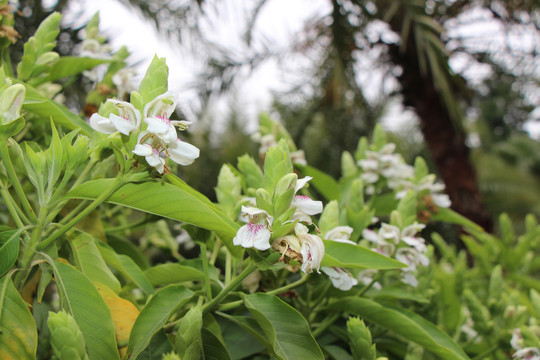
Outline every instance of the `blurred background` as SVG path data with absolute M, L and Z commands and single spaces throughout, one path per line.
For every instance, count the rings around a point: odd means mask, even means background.
M 223 163 L 236 164 L 236 158 L 245 153 L 258 157 L 258 145 L 251 136 L 257 131 L 257 115 L 263 111 L 284 124 L 299 147 L 305 150 L 307 163 L 340 178 L 340 155 L 345 151 L 354 152 L 360 137 L 369 135 L 377 123 L 382 124 L 409 164 L 420 154 L 445 184 L 454 209 L 489 230 L 493 229 L 493 217 L 504 211 L 519 225 L 527 213 L 540 214 L 540 60 L 540 3 L 536 0 L 493 1 L 483 0 L 221 0 L 166 1 L 109 0 L 19 0 L 11 3 L 18 8 L 15 29 L 22 35 L 12 56 L 16 62 L 22 53 L 22 45 L 49 13 L 59 10 L 64 16 L 57 49 L 61 55 L 80 54 L 85 24 L 99 10 L 100 30 L 114 53 L 124 45 L 130 54 L 126 61 L 137 72 L 132 82 L 140 81 L 154 54 L 166 58 L 170 69 L 169 89 L 180 93 L 176 117 L 193 121 L 187 140 L 201 148 L 201 158 L 192 165 L 179 169 L 180 176 L 213 200 L 218 171 Z M 94 84 L 82 77 L 70 83 L 65 105 L 80 113 L 85 105 L 84 95 Z

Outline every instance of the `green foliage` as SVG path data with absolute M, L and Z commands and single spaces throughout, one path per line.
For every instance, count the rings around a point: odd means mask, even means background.
M 307 164 L 286 129 L 265 114 L 260 117 L 259 135 L 272 143 L 261 152 L 262 166 L 250 155 L 241 155 L 234 165 L 221 165 L 216 184 L 217 203 L 172 173 L 165 156 L 180 164 L 192 162 L 194 150 L 188 143 L 174 142 L 166 119 L 150 126 L 151 119 L 141 119 L 142 128 L 118 133 L 115 116 L 134 107 L 141 111 L 152 99 L 167 92 L 168 70 L 165 60 L 155 56 L 137 92 L 131 92 L 130 102 L 105 102 L 103 95 L 88 94 L 104 118 L 92 117 L 92 129 L 82 117 L 37 90 L 37 85 L 52 85 L 98 66 L 107 66 L 107 73 L 99 84 L 112 86 L 112 75 L 124 69 L 125 50 L 118 53 L 109 61 L 51 56 L 58 30 L 59 14 L 47 19 L 28 43 L 15 80 L 6 61 L 0 72 L 0 104 L 2 121 L 4 141 L 0 142 L 0 207 L 5 210 L 0 215 L 0 358 L 12 359 L 54 358 L 63 359 L 229 359 L 273 357 L 279 359 L 466 359 L 487 356 L 500 360 L 538 342 L 538 319 L 540 314 L 539 275 L 540 227 L 534 216 L 526 216 L 521 230 L 507 214 L 499 218 L 500 235 L 486 233 L 478 225 L 449 209 L 447 199 L 422 158 L 417 158 L 413 167 L 405 163 L 380 126 L 376 126 L 371 141 L 361 138 L 354 151 L 343 152 L 333 160 L 343 167 L 339 179 Z M 456 250 L 455 241 L 423 229 L 435 221 L 462 226 L 465 249 Z M 87 38 L 102 47 L 97 14 L 87 27 Z M 415 26 L 438 31 L 436 24 L 418 15 Z M 181 131 L 187 128 L 186 122 L 173 122 Z M 56 64 L 45 69 L 42 65 L 52 60 Z

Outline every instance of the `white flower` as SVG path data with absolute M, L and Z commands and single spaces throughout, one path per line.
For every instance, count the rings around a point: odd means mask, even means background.
M 195 159 L 199 157 L 199 149 L 193 145 L 183 142 L 178 139 L 174 142 L 168 144 L 162 141 L 162 139 L 155 135 L 146 131 L 139 132 L 137 143 L 133 151 L 136 155 L 144 156 L 148 164 L 156 169 L 159 173 L 163 173 L 165 169 L 170 170 L 165 162 L 165 158 L 169 157 L 175 162 L 181 165 L 190 165 Z
M 416 287 L 418 286 L 418 281 L 416 277 L 412 273 L 408 272 L 401 272 L 401 281 L 406 284 Z
M 140 156 L 144 156 L 148 164 L 153 167 L 161 174 L 163 173 L 165 165 L 165 160 L 161 157 L 159 151 L 148 144 L 137 144 L 132 152 Z
M 322 201 L 313 201 L 310 197 L 302 195 L 295 195 L 292 201 L 291 205 L 296 207 L 297 211 L 303 212 L 308 215 L 316 215 L 321 213 L 323 209 Z
M 540 360 L 540 351 L 538 348 L 534 347 L 527 347 L 516 351 L 513 355 L 513 359 L 528 360 Z
M 425 266 L 429 265 L 429 259 L 424 255 L 414 248 L 407 247 L 403 247 L 398 249 L 396 253 L 396 260 L 397 260 L 409 266 L 406 268 L 400 270 L 406 272 L 416 272 L 418 264 L 419 265 Z
M 115 73 L 112 77 L 112 83 L 116 86 L 117 90 L 117 94 L 119 98 L 124 98 L 127 93 L 128 95 L 132 91 L 136 89 L 136 88 L 133 82 L 133 79 L 136 74 L 135 70 L 128 68 L 122 68 Z
M 326 233 L 325 238 L 326 239 L 338 242 L 347 243 L 354 245 L 358 245 L 354 242 L 349 240 L 351 235 L 354 230 L 352 227 L 346 226 L 337 226 L 331 230 Z
M 233 245 L 239 245 L 245 248 L 249 248 L 253 247 L 262 251 L 269 249 L 271 246 L 269 242 L 271 235 L 271 233 L 267 226 L 271 225 L 273 219 L 266 211 L 257 208 L 242 206 L 242 214 L 249 217 L 249 223 L 248 223 L 240 228 L 233 240 Z
M 302 256 L 302 264 L 301 268 L 303 272 L 307 274 L 311 272 L 315 269 L 319 272 L 320 265 L 323 258 L 325 250 L 324 245 L 322 241 L 318 236 L 307 233 L 307 228 L 301 224 L 297 224 L 295 227 L 295 232 L 302 245 L 300 252 Z
M 513 349 L 518 350 L 523 347 L 523 337 L 519 328 L 517 328 L 513 330 L 512 335 L 510 342 L 511 345 Z
M 435 180 L 436 178 L 434 174 L 430 174 L 420 179 L 416 184 L 412 181 L 408 181 L 402 182 L 400 188 L 401 190 L 396 193 L 396 198 L 400 199 L 404 197 L 408 190 L 412 190 L 416 193 L 424 192 L 428 194 L 431 198 L 434 204 L 439 207 L 446 208 L 450 207 L 451 202 L 447 194 L 442 193 L 445 189 L 445 185 L 441 183 L 436 183 Z
M 361 283 L 367 286 L 368 285 L 372 283 L 375 276 L 378 272 L 377 270 L 371 269 L 366 269 L 358 273 L 357 278 Z M 382 288 L 381 284 L 378 282 L 373 282 L 372 287 L 378 290 Z
M 375 184 L 379 179 L 384 178 L 387 180 L 387 186 L 393 189 L 399 186 L 404 180 L 414 177 L 414 169 L 410 166 L 404 163 L 403 158 L 398 154 L 393 154 L 396 144 L 390 143 L 384 146 L 378 151 L 365 151 L 366 158 L 362 159 L 357 162 L 363 171 L 360 177 L 368 184 Z M 366 187 L 366 190 L 370 189 L 369 194 L 373 194 L 374 188 L 372 191 L 371 187 Z
M 140 112 L 131 104 L 127 102 L 110 99 L 106 100 L 110 102 L 118 109 L 119 115 L 111 113 L 108 119 L 96 113 L 93 114 L 90 119 L 90 126 L 95 130 L 103 133 L 110 134 L 118 131 L 126 135 L 139 129 L 141 118 Z
M 336 267 L 322 267 L 321 270 L 326 274 L 327 274 L 332 282 L 333 286 L 340 290 L 344 291 L 348 291 L 354 286 L 358 284 L 358 282 L 349 272 L 342 268 Z
M 307 196 L 301 195 L 295 195 L 290 205 L 296 208 L 295 212 L 291 218 L 291 220 L 298 220 L 305 223 L 312 224 L 311 215 L 316 215 L 322 212 L 323 208 L 323 205 L 321 201 L 315 201 Z M 307 184 L 312 178 L 308 176 L 297 180 L 295 188 L 295 194 Z
M 148 126 L 146 130 L 151 133 L 155 134 L 167 143 L 172 142 L 177 140 L 177 134 L 174 126 L 170 119 L 171 114 L 173 113 L 176 107 L 176 96 L 171 92 L 167 92 L 158 96 L 149 103 L 145 105 L 144 112 L 144 119 Z
M 240 228 L 237 233 L 233 240 L 233 245 L 239 245 L 245 248 L 249 248 L 253 247 L 259 250 L 263 251 L 268 249 L 271 247 L 269 242 L 271 235 L 270 231 L 263 225 L 260 225 L 252 223 L 248 223 Z
M 198 148 L 191 144 L 184 142 L 179 139 L 168 144 L 167 152 L 170 158 L 175 162 L 181 165 L 188 165 L 194 162 L 194 160 L 198 158 L 200 154 L 200 150 Z

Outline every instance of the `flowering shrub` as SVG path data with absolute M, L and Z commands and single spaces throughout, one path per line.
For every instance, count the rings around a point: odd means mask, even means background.
M 540 287 L 537 278 L 539 272 L 540 228 L 533 216 L 527 217 L 525 233 L 517 237 L 507 216 L 500 216 L 500 238 L 484 232 L 480 227 L 448 209 L 451 203 L 420 157 L 413 166 L 406 164 L 379 127 L 370 139 L 360 138 L 356 154 L 342 154 L 342 177 L 337 180 L 309 166 L 283 127 L 265 115 L 260 116 L 261 162 L 244 154 L 235 165 L 222 166 L 216 186 L 216 204 L 175 176 L 177 165 L 189 165 L 199 157 L 199 149 L 179 139 L 177 130 L 187 130 L 189 122 L 172 119 L 177 99 L 168 89 L 166 60 L 155 57 L 137 90 L 129 89 L 124 51 L 111 55 L 97 32 L 98 17 L 91 19 L 80 57 L 61 58 L 53 51 L 61 15 L 51 14 L 25 46 L 23 58 L 14 71 L 6 60 L 0 69 L 0 221 L 0 359 L 184 359 L 325 359 L 539 359 Z M 63 105 L 58 94 L 44 91 L 79 73 L 89 77 L 97 88 L 88 94 L 85 115 L 76 114 Z M 465 249 L 456 249 L 456 240 L 427 231 L 434 221 L 460 225 Z M 13 16 L 6 12 L 1 21 L 8 27 Z M 201 253 L 187 258 L 195 243 Z M 2 47 L 7 51 L 12 41 L 3 41 Z

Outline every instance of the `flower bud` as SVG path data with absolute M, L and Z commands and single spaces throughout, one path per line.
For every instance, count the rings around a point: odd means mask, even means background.
M 21 109 L 25 96 L 25 87 L 21 84 L 16 84 L 8 87 L 0 96 L 0 122 L 2 125 L 10 123 L 19 118 Z
M 47 322 L 51 335 L 51 345 L 57 358 L 62 360 L 65 359 L 74 360 L 83 359 L 87 359 L 84 338 L 74 318 L 69 314 L 63 311 L 57 312 L 59 313 L 50 312 Z

